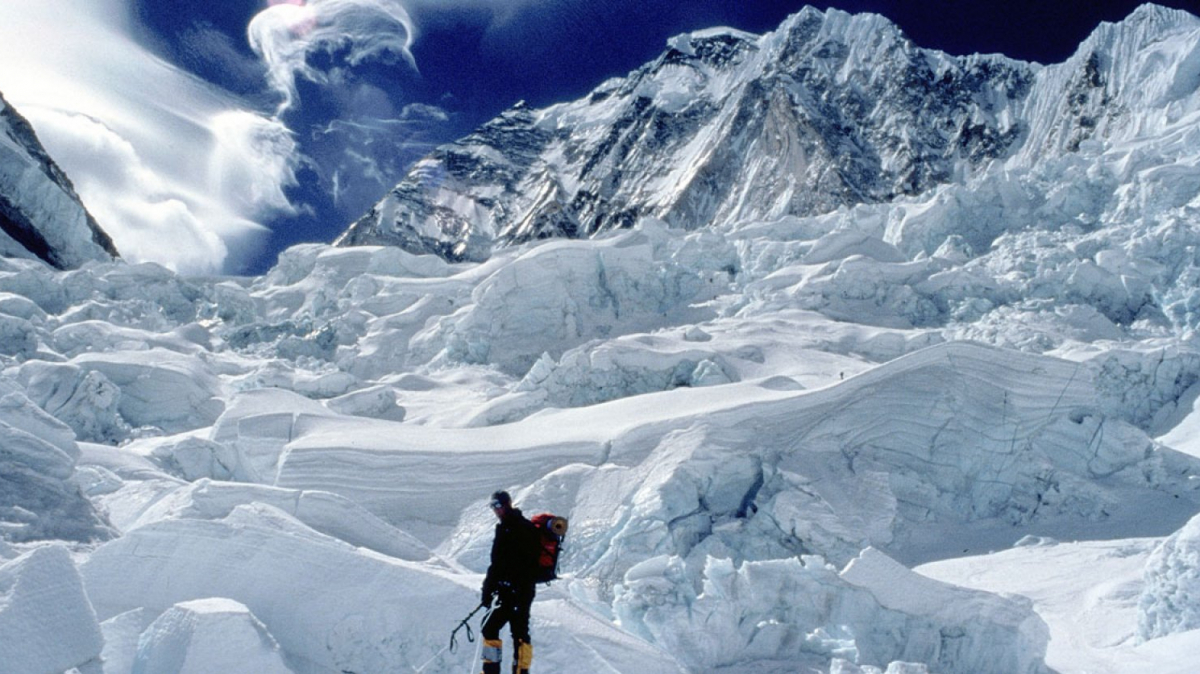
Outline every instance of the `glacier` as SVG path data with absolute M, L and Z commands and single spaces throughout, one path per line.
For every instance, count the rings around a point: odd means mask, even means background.
M 882 17 L 804 10 L 764 37 L 719 28 L 674 38 L 661 59 L 576 101 L 537 112 L 521 106 L 429 158 L 340 243 L 295 245 L 262 277 L 186 277 L 154 264 L 98 259 L 64 271 L 26 254 L 0 258 L 0 667 L 18 674 L 188 671 L 338 673 L 473 671 L 476 644 L 449 635 L 475 606 L 492 539 L 487 494 L 506 488 L 527 513 L 550 511 L 571 519 L 557 582 L 541 587 L 532 612 L 537 671 L 911 673 L 1188 672 L 1200 640 L 1200 443 L 1200 228 L 1200 95 L 1200 19 L 1148 4 L 1119 24 L 1103 24 L 1066 63 L 1042 66 L 987 55 L 959 59 L 918 48 Z

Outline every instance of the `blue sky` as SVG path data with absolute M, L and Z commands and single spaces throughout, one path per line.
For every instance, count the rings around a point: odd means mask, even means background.
M 899 24 L 918 44 L 958 54 L 989 51 L 1050 64 L 1068 57 L 1100 20 L 1120 20 L 1140 3 L 1132 1 L 852 0 L 808 3 L 798 0 L 292 0 L 5 0 L 0 31 L 0 90 L 32 122 L 42 140 L 74 180 L 87 205 L 130 260 L 154 260 L 188 273 L 261 273 L 285 246 L 304 241 L 330 242 L 401 178 L 406 167 L 437 144 L 455 139 L 521 99 L 538 107 L 578 97 L 609 77 L 624 74 L 656 56 L 673 34 L 720 25 L 763 33 L 806 4 L 883 14 Z M 1200 0 L 1166 0 L 1163 4 L 1200 13 Z

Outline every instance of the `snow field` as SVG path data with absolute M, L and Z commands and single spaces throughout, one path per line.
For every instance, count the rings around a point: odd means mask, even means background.
M 245 605 L 253 614 L 233 611 L 227 625 L 211 625 L 204 629 L 216 632 L 237 627 L 245 640 L 257 633 L 267 645 L 277 640 L 287 666 L 297 672 L 351 671 L 362 672 L 408 670 L 431 665 L 441 672 L 456 662 L 465 668 L 471 655 L 466 646 L 453 655 L 442 650 L 450 631 L 478 599 L 478 576 L 462 576 L 443 568 L 404 561 L 363 550 L 315 532 L 276 508 L 258 503 L 238 506 L 225 517 L 209 520 L 167 520 L 141 526 L 125 534 L 118 545 L 98 549 L 81 568 L 100 619 L 116 618 L 140 607 L 165 614 L 141 634 L 137 658 L 148 659 L 147 643 L 163 642 L 164 657 L 184 657 L 173 644 L 189 627 L 177 623 L 193 619 L 186 614 L 168 617 L 196 597 L 226 597 Z M 601 650 L 590 658 L 555 658 L 556 642 L 569 650 L 579 635 L 554 625 L 583 620 L 577 609 L 551 604 L 549 614 L 541 604 L 534 618 L 547 626 L 542 634 L 549 661 L 563 663 L 560 671 L 581 673 L 609 667 L 608 658 L 629 663 L 631 647 L 653 671 L 671 671 L 669 659 L 629 640 L 612 626 L 590 619 L 582 632 L 590 637 L 576 647 Z M 247 648 L 236 651 L 251 654 L 272 648 Z M 196 662 L 213 662 L 199 651 Z
M 1180 673 L 1195 669 L 1189 655 L 1200 641 L 1200 632 L 1194 629 L 1148 640 L 1139 637 L 1146 619 L 1146 610 L 1156 603 L 1162 610 L 1167 607 L 1153 598 L 1151 587 L 1163 567 L 1152 560 L 1162 554 L 1163 540 L 1139 538 L 1072 542 L 1030 537 L 1011 549 L 987 555 L 949 559 L 916 567 L 920 574 L 974 589 L 1028 597 L 1049 626 L 1051 636 L 1045 662 L 1054 671 L 1094 672 L 1102 674 Z M 1186 563 L 1175 568 L 1186 573 Z M 1174 611 L 1163 610 L 1162 618 Z
M 292 667 L 307 671 L 382 671 L 387 667 L 418 663 L 433 652 L 407 653 L 399 642 L 404 634 L 418 634 L 426 613 L 415 608 L 435 605 L 458 586 L 409 565 L 357 552 L 352 546 L 309 529 L 290 516 L 265 504 L 237 505 L 226 517 L 210 520 L 170 520 L 141 526 L 117 540 L 123 544 L 96 551 L 81 569 L 98 616 L 103 620 L 139 607 L 162 613 L 177 603 L 205 597 L 226 597 L 243 603 L 265 624 L 293 662 Z

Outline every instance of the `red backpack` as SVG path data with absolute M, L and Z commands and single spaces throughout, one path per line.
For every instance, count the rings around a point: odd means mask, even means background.
M 533 577 L 537 583 L 548 583 L 557 578 L 557 565 L 561 544 L 567 531 L 568 525 L 567 519 L 547 513 L 543 513 L 534 516 L 531 521 L 538 533 L 537 566 Z

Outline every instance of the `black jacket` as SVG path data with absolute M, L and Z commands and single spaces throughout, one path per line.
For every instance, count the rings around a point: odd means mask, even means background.
M 496 524 L 489 567 L 484 582 L 484 591 L 498 591 L 504 587 L 533 590 L 535 581 L 538 549 L 538 535 L 534 526 L 522 513 L 519 509 L 513 508 Z

